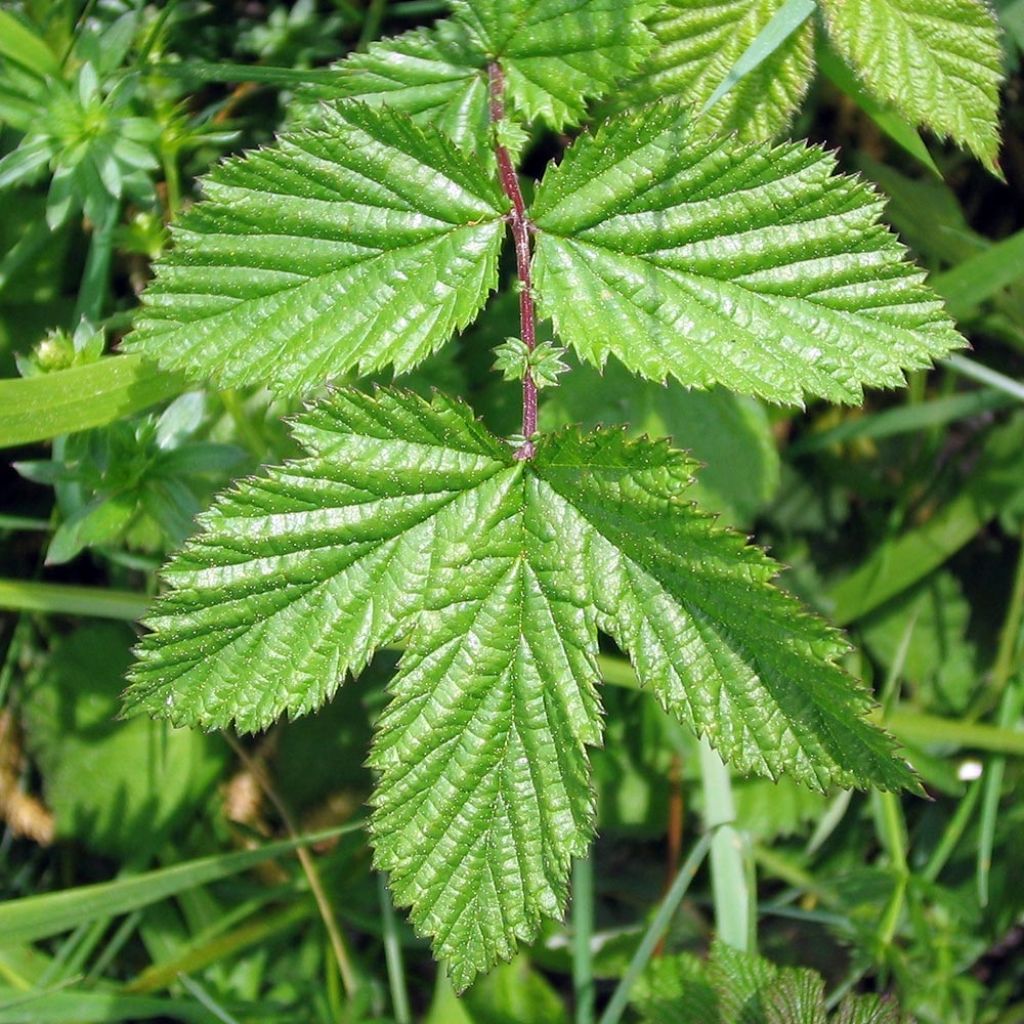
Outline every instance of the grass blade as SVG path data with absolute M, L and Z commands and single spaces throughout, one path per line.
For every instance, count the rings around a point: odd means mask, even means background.
M 946 272 L 930 277 L 929 283 L 945 300 L 950 313 L 959 320 L 975 312 L 982 303 L 999 291 L 1024 277 L 1024 229 L 992 245 L 983 251 L 970 257 Z
M 101 359 L 97 362 L 28 378 L 0 380 L 0 448 L 21 445 L 100 426 L 133 414 L 178 394 L 184 389 L 181 377 L 163 372 L 137 355 L 119 355 Z
M 107 917 L 132 911 L 186 890 L 224 878 L 302 847 L 360 829 L 364 826 L 359 822 L 310 835 L 270 843 L 257 849 L 216 855 L 153 871 L 112 882 L 102 883 L 10 901 L 0 906 L 0 946 L 37 940 L 65 931 L 99 916 Z
M 811 0 L 788 0 L 769 21 L 741 55 L 723 80 L 708 99 L 698 113 L 698 117 L 704 114 L 726 95 L 747 75 L 753 71 L 774 53 L 815 11 L 815 3 Z
M 144 615 L 150 603 L 150 599 L 139 593 L 100 588 L 9 579 L 0 579 L 0 609 L 105 618 L 130 621 L 138 620 Z

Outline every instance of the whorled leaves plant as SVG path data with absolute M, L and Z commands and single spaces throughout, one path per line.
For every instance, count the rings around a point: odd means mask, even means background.
M 772 582 L 779 567 L 690 501 L 695 462 L 665 441 L 627 441 L 620 430 L 537 432 L 538 385 L 551 385 L 565 365 L 535 340 L 538 312 L 580 359 L 602 368 L 610 356 L 641 377 L 800 403 L 807 395 L 857 403 L 864 387 L 890 387 L 964 343 L 880 216 L 881 199 L 862 181 L 836 173 L 834 156 L 804 143 L 771 144 L 711 133 L 670 83 L 703 79 L 665 71 L 707 51 L 676 44 L 703 5 L 614 0 L 455 0 L 453 17 L 347 59 L 309 124 L 212 172 L 202 199 L 176 226 L 176 246 L 160 263 L 127 346 L 220 386 L 263 386 L 298 395 L 354 373 L 414 367 L 473 321 L 499 283 L 499 253 L 512 235 L 522 330 L 499 362 L 522 372 L 523 434 L 509 440 L 492 435 L 458 398 L 340 387 L 298 417 L 293 432 L 307 455 L 237 485 L 201 517 L 200 530 L 164 570 L 168 589 L 148 619 L 126 705 L 183 724 L 256 730 L 319 706 L 384 645 L 404 650 L 370 758 L 379 775 L 371 824 L 377 863 L 461 988 L 563 911 L 570 860 L 587 849 L 595 824 L 587 751 L 603 738 L 597 655 L 599 633 L 616 642 L 663 705 L 741 771 L 794 774 L 811 786 L 915 787 L 890 738 L 867 721 L 869 693 L 839 667 L 845 642 Z M 574 140 L 526 201 L 514 160 L 525 143 L 524 122 L 566 130 L 619 81 L 614 115 Z M 959 23 L 949 49 L 988 59 L 987 13 Z M 988 145 L 976 126 L 992 114 L 981 102 L 962 130 L 931 121 L 978 149 Z M 772 4 L 735 1 L 727 13 L 760 19 Z M 842 39 L 841 5 L 825 4 L 826 21 Z M 879 14 L 908 0 L 863 0 Z M 944 10 L 974 0 L 918 0 Z M 799 42 L 786 71 L 806 64 Z

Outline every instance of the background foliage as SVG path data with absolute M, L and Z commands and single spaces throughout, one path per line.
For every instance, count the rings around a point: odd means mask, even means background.
M 0 1021 L 426 1021 L 435 1024 L 587 1020 L 593 997 L 604 1009 L 686 853 L 709 827 L 716 880 L 702 868 L 674 913 L 662 949 L 636 987 L 626 1020 L 675 1021 L 680 990 L 714 1020 L 829 1020 L 1024 1021 L 1020 775 L 1024 504 L 1024 254 L 1021 74 L 1024 4 L 1000 2 L 1003 48 L 964 73 L 991 104 L 1002 66 L 1004 143 L 997 169 L 989 136 L 958 114 L 956 94 L 933 67 L 936 108 L 917 112 L 885 88 L 907 70 L 874 64 L 864 79 L 885 104 L 845 71 L 842 56 L 882 57 L 870 12 L 901 6 L 831 1 L 716 107 L 713 121 L 744 131 L 782 126 L 837 148 L 840 166 L 872 179 L 888 198 L 886 213 L 975 347 L 895 393 L 869 392 L 864 409 L 768 407 L 718 389 L 696 393 L 575 366 L 544 394 L 541 426 L 629 422 L 632 434 L 670 435 L 709 466 L 699 477 L 700 499 L 791 567 L 783 584 L 847 628 L 858 647 L 846 666 L 868 682 L 933 799 L 807 791 L 791 781 L 719 780 L 702 750 L 665 716 L 612 649 L 602 654 L 608 738 L 594 756 L 599 837 L 590 861 L 576 866 L 572 916 L 456 1001 L 422 941 L 394 913 L 370 868 L 363 805 L 371 783 L 365 756 L 396 656 L 385 650 L 318 715 L 280 724 L 243 746 L 228 733 L 193 734 L 141 719 L 115 720 L 136 621 L 157 589 L 156 566 L 192 531 L 192 518 L 230 478 L 298 453 L 281 420 L 301 403 L 249 387 L 244 373 L 200 392 L 132 355 L 112 357 L 172 222 L 195 200 L 195 179 L 227 155 L 267 142 L 283 124 L 317 116 L 315 98 L 338 88 L 323 63 L 360 50 L 368 81 L 380 84 L 378 37 L 418 28 L 444 12 L 433 0 L 235 3 L 30 0 L 0 6 L 0 440 L 6 447 L 0 494 L 0 814 Z M 513 303 L 497 303 L 454 345 L 402 379 L 417 390 L 463 393 L 496 432 L 516 429 L 517 388 L 491 371 L 491 348 L 517 329 Z M 731 4 L 736 24 L 709 19 L 700 43 L 723 64 L 692 77 L 653 67 L 631 85 L 643 95 L 708 97 L 780 4 Z M 714 928 L 736 934 L 756 920 L 759 951 L 781 966 L 814 968 L 822 982 L 718 950 L 706 969 L 691 954 L 705 954 Z M 540 129 L 522 145 L 528 172 L 563 151 L 567 137 Z M 408 93 L 477 107 L 458 73 Z M 558 126 L 576 112 L 524 87 L 518 102 Z M 973 149 L 1005 179 L 903 119 L 920 120 Z M 651 24 L 666 45 L 680 33 L 681 16 Z M 321 837 L 297 858 L 290 838 L 305 832 Z M 885 994 L 886 1002 L 843 1002 L 847 992 Z M 516 61 L 539 59 L 512 39 Z

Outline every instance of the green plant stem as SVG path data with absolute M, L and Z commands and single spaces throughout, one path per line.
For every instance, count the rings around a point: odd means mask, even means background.
M 981 781 L 979 780 L 969 787 L 966 793 L 959 801 L 953 817 L 947 825 L 939 842 L 921 872 L 922 877 L 931 883 L 936 880 L 958 844 L 977 805 L 982 789 Z
M 1024 530 L 1019 539 L 1018 559 L 1007 613 L 1002 626 L 995 660 L 993 665 L 991 681 L 994 693 L 1001 695 L 1018 667 L 1022 624 L 1024 620 Z
M 576 1024 L 593 1024 L 595 1005 L 592 953 L 592 942 L 594 926 L 594 880 L 592 859 L 588 857 L 574 860 L 572 879 L 572 922 L 573 986 Z
M 166 202 L 167 220 L 171 222 L 176 221 L 181 207 L 181 180 L 177 154 L 165 146 L 161 149 L 161 159 L 166 189 Z
M 356 47 L 357 51 L 365 51 L 369 44 L 380 37 L 382 24 L 387 10 L 388 0 L 370 0 L 365 15 L 361 32 Z
M 259 460 L 266 456 L 267 444 L 254 427 L 245 409 L 244 402 L 236 390 L 232 389 L 226 389 L 218 393 L 222 403 L 233 422 L 240 438 L 244 444 Z
M 752 865 L 744 836 L 735 827 L 736 815 L 729 770 L 705 738 L 701 738 L 699 749 L 702 785 L 705 807 L 705 824 L 711 836 L 710 856 L 716 932 L 722 941 L 744 952 L 753 951 L 755 945 L 756 891 L 751 882 Z
M 120 205 L 118 201 L 110 199 L 93 229 L 85 268 L 74 313 L 75 324 L 82 318 L 95 322 L 99 320 L 107 297 L 110 267 L 113 250 L 113 236 L 120 214 Z
M 630 992 L 637 979 L 646 966 L 708 852 L 712 838 L 710 834 L 705 834 L 695 845 L 660 904 L 613 995 L 600 1019 L 599 1024 L 618 1024 L 627 1005 Z
M 133 621 L 144 616 L 150 602 L 146 595 L 125 591 L 63 584 L 43 583 L 22 580 L 0 579 L 0 609 L 106 618 Z
M 1020 401 L 1024 401 L 1024 384 L 974 361 L 958 355 L 953 355 L 943 360 L 943 365 L 962 375 L 984 384 L 991 386 Z
M 409 998 L 406 986 L 401 946 L 398 934 L 397 922 L 390 893 L 383 874 L 377 873 L 381 913 L 385 956 L 395 1024 L 411 1024 L 412 1020 Z
M 991 677 L 991 691 L 1000 697 L 997 725 L 1002 729 L 1013 730 L 1024 706 L 1024 686 L 1015 685 L 1013 680 L 1019 667 L 1021 628 L 1024 617 L 1024 530 L 1020 537 L 1017 565 L 1008 608 L 1000 634 L 999 643 Z M 989 898 L 989 883 L 999 806 L 1006 765 L 1005 755 L 990 759 L 982 785 L 982 809 L 976 868 L 976 887 L 980 906 L 987 906 Z

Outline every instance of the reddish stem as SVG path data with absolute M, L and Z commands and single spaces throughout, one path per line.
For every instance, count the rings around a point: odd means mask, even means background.
M 520 290 L 520 315 L 522 339 L 528 350 L 533 351 L 536 344 L 536 320 L 531 281 L 531 249 L 530 230 L 525 204 L 514 165 L 506 147 L 496 140 L 495 147 L 501 185 L 513 208 L 508 218 L 515 246 L 517 270 Z M 525 460 L 533 457 L 535 450 L 530 438 L 537 432 L 537 389 L 531 373 L 527 369 L 522 380 L 522 434 L 526 440 L 516 454 L 517 459 Z M 493 63 L 488 66 L 491 122 L 496 124 L 505 117 L 504 101 L 505 78 L 500 65 Z

